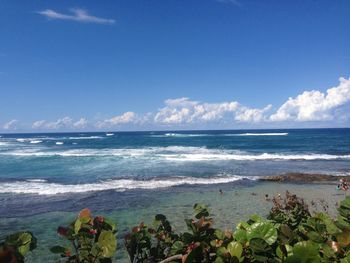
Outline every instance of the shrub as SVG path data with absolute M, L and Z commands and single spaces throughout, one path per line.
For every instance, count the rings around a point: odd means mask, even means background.
M 116 229 L 115 225 L 105 218 L 101 216 L 92 217 L 90 211 L 87 209 L 83 209 L 79 214 L 76 220 L 67 227 L 58 226 L 57 233 L 64 238 L 69 241 L 69 246 L 55 246 L 50 249 L 52 253 L 59 254 L 64 258 L 66 263 L 105 263 L 112 262 L 112 258 L 115 254 L 117 242 L 116 241 Z
M 220 230 L 213 227 L 213 221 L 206 206 L 199 204 L 194 205 L 194 219 L 185 219 L 188 231 L 177 235 L 172 232 L 168 220 L 162 215 L 162 220 L 166 223 L 168 231 L 163 235 L 164 230 L 149 228 L 143 224 L 133 230 L 125 239 L 131 262 L 213 262 L 217 263 L 236 262 L 333 262 L 350 263 L 350 196 L 340 203 L 338 219 L 334 221 L 330 216 L 324 213 L 318 213 L 311 215 L 306 204 L 303 200 L 287 192 L 285 197 L 277 196 L 273 201 L 274 205 L 269 214 L 267 220 L 253 214 L 248 221 L 243 221 L 238 224 L 234 232 Z M 161 247 L 157 246 L 158 242 L 163 242 Z
M 0 243 L 0 262 L 19 263 L 24 262 L 24 256 L 30 251 L 36 248 L 37 240 L 31 232 L 17 232 L 17 233 L 7 236 L 4 242 Z

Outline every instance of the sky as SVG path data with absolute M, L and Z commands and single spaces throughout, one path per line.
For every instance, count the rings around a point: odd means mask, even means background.
M 188 0 L 113 0 L 97 1 L 81 0 L 39 1 L 0 0 L 0 132 L 112 131 L 125 130 L 165 130 L 279 128 L 350 127 L 350 0 Z

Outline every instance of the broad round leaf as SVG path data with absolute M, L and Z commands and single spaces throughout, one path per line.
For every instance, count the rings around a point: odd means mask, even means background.
M 257 222 L 250 226 L 247 230 L 247 237 L 249 241 L 254 238 L 258 238 L 262 239 L 270 245 L 272 245 L 277 239 L 277 230 L 273 224 L 269 222 Z
M 232 257 L 235 257 L 240 258 L 242 254 L 243 251 L 243 247 L 242 246 L 239 242 L 233 241 L 228 244 L 227 249 Z
M 98 242 L 99 245 L 102 250 L 102 256 L 106 258 L 111 258 L 114 254 L 116 250 L 117 245 L 116 238 L 112 231 L 102 231 L 99 237 Z

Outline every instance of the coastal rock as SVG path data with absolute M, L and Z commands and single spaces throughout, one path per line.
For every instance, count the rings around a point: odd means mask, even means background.
M 342 178 L 347 179 L 345 180 L 350 181 L 350 176 L 339 176 L 324 174 L 317 174 L 297 173 L 287 173 L 287 174 L 272 176 L 266 176 L 259 178 L 260 181 L 279 182 L 303 183 L 324 183 L 337 182 Z

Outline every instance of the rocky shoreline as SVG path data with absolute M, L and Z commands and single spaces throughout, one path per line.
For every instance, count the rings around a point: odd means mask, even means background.
M 297 173 L 289 173 L 280 175 L 272 176 L 266 176 L 259 178 L 259 181 L 275 182 L 294 183 L 329 183 L 334 184 L 338 182 L 341 178 L 346 179 L 349 183 L 350 181 L 350 176 L 338 176 L 326 174 L 317 174 Z

